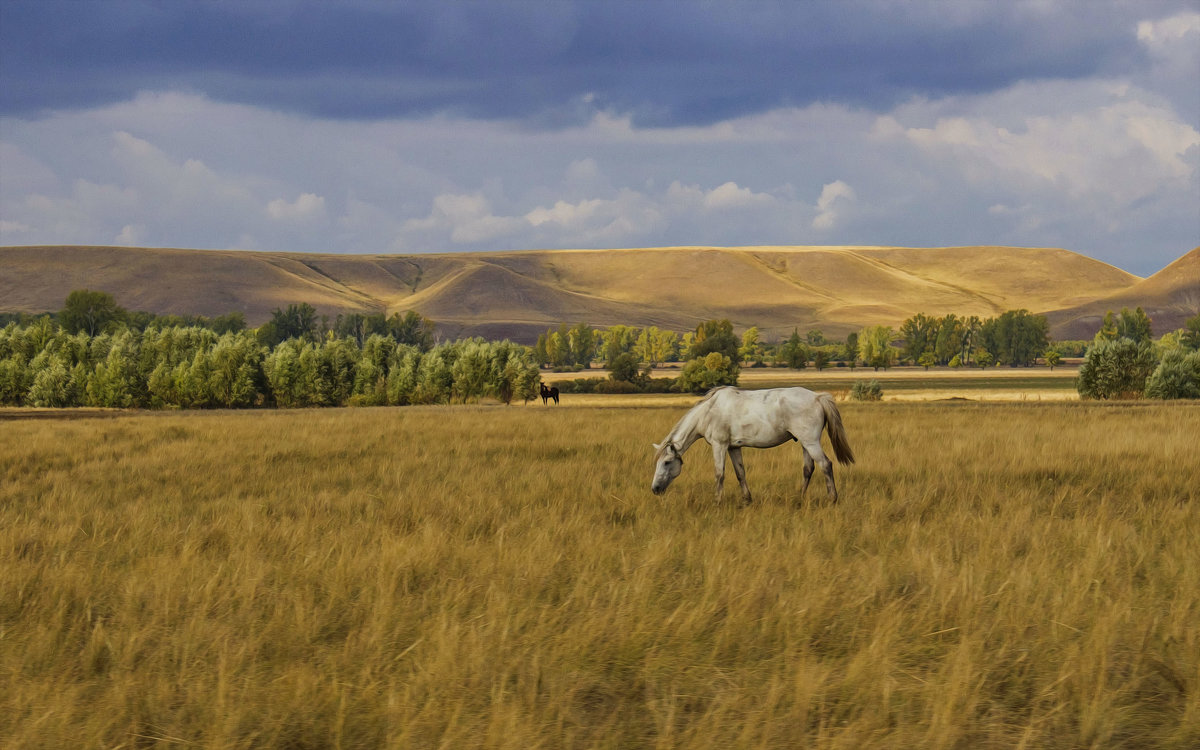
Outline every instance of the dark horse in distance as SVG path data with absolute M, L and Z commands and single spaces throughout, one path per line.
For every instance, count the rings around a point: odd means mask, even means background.
M 556 405 L 559 403 L 559 389 L 556 387 L 547 387 L 544 383 L 540 385 L 540 394 L 544 405 L 548 403 L 548 399 L 552 399 Z

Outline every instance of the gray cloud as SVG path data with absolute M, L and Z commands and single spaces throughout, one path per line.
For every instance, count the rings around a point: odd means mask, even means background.
M 700 244 L 1005 244 L 1067 247 L 1148 275 L 1195 245 L 1200 235 L 1200 109 L 1187 75 L 1199 63 L 1200 15 L 1165 3 L 1159 16 L 1125 4 L 767 3 L 681 7 L 674 3 L 378 5 L 234 4 L 8 3 L 1 12 L 0 243 L 91 243 L 338 252 L 414 252 Z
M 757 112 L 824 101 L 886 109 L 914 95 L 938 96 L 989 91 L 1029 79 L 1073 79 L 1149 69 L 1155 62 L 1130 31 L 1143 19 L 1165 17 L 1188 7 L 1186 2 L 1097 3 L 793 2 L 716 3 L 546 2 L 515 1 L 370 3 L 261 2 L 83 3 L 60 0 L 7 0 L 0 30 L 0 113 L 24 114 L 122 101 L 143 90 L 178 90 L 314 116 L 353 119 L 421 117 L 440 112 L 459 117 L 517 119 L 542 128 L 578 123 L 592 114 L 577 105 L 586 96 L 599 108 L 629 113 L 639 125 L 706 124 Z

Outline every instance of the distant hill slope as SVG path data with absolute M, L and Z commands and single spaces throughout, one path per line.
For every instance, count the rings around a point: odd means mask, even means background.
M 1080 338 L 1094 334 L 1107 311 L 1141 306 L 1152 320 L 1157 335 L 1183 327 L 1186 320 L 1200 313 L 1200 247 L 1197 247 L 1153 275 L 1129 287 L 1098 298 L 1048 312 L 1047 317 L 1057 328 L 1073 335 L 1060 338 Z
M 869 324 L 896 325 L 915 313 L 992 316 L 1017 307 L 1048 314 L 1058 338 L 1090 336 L 1096 327 L 1090 320 L 1102 306 L 1143 306 L 1153 316 L 1161 333 L 1197 311 L 1200 270 L 1196 250 L 1147 280 L 1067 250 L 994 247 L 933 248 L 831 247 L 664 248 L 616 250 L 574 250 L 412 255 L 349 255 L 97 247 L 0 247 L 0 312 L 38 312 L 58 309 L 69 292 L 80 287 L 111 292 L 126 309 L 165 313 L 215 315 L 242 310 L 252 326 L 266 321 L 274 308 L 305 301 L 332 318 L 347 312 L 389 313 L 413 309 L 434 320 L 444 336 L 481 335 L 531 342 L 549 326 L 583 321 L 599 327 L 621 324 L 688 330 L 707 318 L 728 317 L 739 329 L 755 325 L 773 337 L 818 328 L 835 337 Z

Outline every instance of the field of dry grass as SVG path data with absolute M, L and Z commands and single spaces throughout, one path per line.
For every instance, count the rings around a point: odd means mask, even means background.
M 930 401 L 961 400 L 1005 402 L 1079 401 L 1075 383 L 1079 367 L 1059 367 L 1052 371 L 1046 368 L 994 368 L 989 370 L 937 368 L 926 371 L 921 368 L 900 367 L 876 372 L 870 368 L 839 368 L 794 370 L 783 368 L 745 368 L 740 373 L 739 386 L 753 389 L 798 386 L 831 392 L 840 400 L 847 399 L 855 381 L 879 380 L 885 401 Z M 599 405 L 651 403 L 663 403 L 662 396 L 615 399 L 610 396 L 592 398 L 571 394 L 571 401 Z M 579 378 L 607 378 L 606 370 L 587 370 L 576 372 L 542 372 L 542 379 L 550 384 Z M 678 378 L 681 367 L 673 364 L 652 371 L 653 378 Z M 691 403 L 695 397 L 685 394 L 671 401 L 676 405 Z
M 0 422 L 0 741 L 7 747 L 573 748 L 1197 747 L 1200 727 L 1200 406 L 1175 404 L 843 404 L 843 414 L 859 464 L 838 469 L 842 503 L 826 504 L 819 483 L 798 503 L 799 455 L 794 446 L 746 453 L 756 506 L 738 509 L 735 487 L 716 505 L 707 448 L 698 443 L 667 496 L 650 495 L 651 442 L 663 436 L 685 407 L 667 399 L 637 407 L 515 406 L 164 414 Z

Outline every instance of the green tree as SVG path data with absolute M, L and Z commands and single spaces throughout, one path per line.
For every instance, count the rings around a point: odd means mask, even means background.
M 718 351 L 712 351 L 701 358 L 693 359 L 686 363 L 676 383 L 675 389 L 684 392 L 703 392 L 719 385 L 737 385 L 739 367 L 730 357 Z
M 1184 347 L 1192 351 L 1200 350 L 1200 315 L 1196 315 L 1185 322 L 1185 326 L 1182 330 L 1181 341 Z
M 1152 374 L 1147 378 L 1144 393 L 1147 398 L 1164 399 L 1200 399 L 1200 350 L 1187 352 L 1180 348 L 1166 353 Z
M 1007 311 L 997 318 L 986 323 L 988 330 L 989 348 L 998 363 L 1013 366 L 1032 366 L 1045 351 L 1048 344 L 1048 323 L 1046 317 L 1032 315 L 1026 309 Z
M 895 364 L 897 357 L 897 351 L 891 343 L 895 336 L 894 330 L 886 326 L 878 325 L 864 328 L 858 335 L 858 358 L 876 370 L 882 368 L 886 369 Z
M 538 336 L 534 349 L 534 355 L 536 363 L 543 366 L 550 362 L 547 347 L 547 343 L 549 334 L 545 333 Z
M 616 325 L 606 329 L 602 335 L 605 366 L 609 370 L 615 358 L 634 349 L 638 336 L 638 330 L 628 326 Z
M 1110 309 L 1105 315 L 1102 322 L 1101 327 L 1097 333 L 1095 339 L 1097 341 L 1103 340 L 1114 341 L 1119 337 L 1117 322 L 1113 313 Z
M 435 322 L 410 309 L 402 315 L 397 312 L 387 319 L 387 330 L 395 341 L 400 344 L 417 347 L 422 352 L 430 350 L 434 344 Z
M 812 357 L 814 366 L 818 371 L 822 371 L 828 366 L 830 359 L 829 353 L 826 348 L 818 348 L 813 351 Z
M 804 369 L 807 365 L 809 353 L 799 334 L 798 329 L 794 329 L 789 339 L 780 345 L 779 358 L 786 366 L 792 369 Z
M 580 322 L 572 329 L 570 336 L 573 362 L 586 369 L 590 368 L 591 362 L 595 355 L 597 346 L 595 331 L 586 323 Z
M 14 354 L 0 360 L 0 405 L 13 406 L 20 406 L 24 404 L 25 399 L 33 380 L 33 375 L 28 366 L 28 362 L 23 357 Z
M 967 335 L 967 329 L 964 321 L 952 313 L 939 320 L 937 334 L 934 344 L 934 353 L 938 364 L 947 364 L 956 356 L 960 356 L 960 362 L 964 340 Z
M 638 367 L 638 358 L 633 354 L 628 352 L 619 355 L 613 360 L 609 375 L 610 379 L 616 381 L 633 383 L 637 380 L 639 372 Z
M 415 347 L 404 345 L 398 345 L 389 358 L 386 389 L 387 395 L 387 403 L 398 406 L 414 403 L 413 399 L 419 383 L 423 353 Z
M 757 364 L 762 364 L 765 353 L 765 348 L 761 339 L 760 331 L 757 326 L 751 326 L 743 332 L 739 349 L 739 357 L 741 362 L 749 362 Z
M 557 368 L 568 367 L 571 363 L 571 355 L 569 337 L 569 331 L 565 337 L 560 331 L 548 330 L 547 335 L 547 342 L 546 347 L 549 364 Z
M 1051 371 L 1061 363 L 1061 356 L 1056 348 L 1049 348 L 1045 354 L 1045 361 L 1048 367 Z
M 1095 399 L 1138 398 L 1145 392 L 1146 383 L 1156 364 L 1151 346 L 1147 343 L 1140 344 L 1128 338 L 1110 340 L 1099 337 L 1088 350 L 1076 380 L 1077 391 L 1083 399 Z
M 353 391 L 356 405 L 383 405 L 388 403 L 387 384 L 391 362 L 398 345 L 390 335 L 381 335 L 377 333 L 369 336 L 364 343 L 355 376 Z
M 810 329 L 806 335 L 806 343 L 811 347 L 818 347 L 823 345 L 826 343 L 824 333 L 818 329 Z
M 852 369 L 858 360 L 858 352 L 859 334 L 856 332 L 852 332 L 847 335 L 842 355 L 842 359 L 850 364 Z
M 1152 330 L 1152 321 L 1140 306 L 1133 311 L 1123 308 L 1116 320 L 1117 337 L 1131 340 L 1138 344 L 1145 344 L 1151 342 L 1153 337 Z
M 452 354 L 451 344 L 446 344 L 431 350 L 421 358 L 417 375 L 417 381 L 412 393 L 410 403 L 421 404 L 431 404 L 448 403 L 453 392 L 452 361 L 448 361 L 448 355 Z
M 30 362 L 30 368 L 33 373 L 32 383 L 26 396 L 27 403 L 32 406 L 61 408 L 81 405 L 81 382 L 86 379 L 86 370 L 80 365 L 71 366 L 63 356 L 44 350 Z
M 58 314 L 59 323 L 67 332 L 73 334 L 81 332 L 93 337 L 112 326 L 123 321 L 127 316 L 127 311 L 118 306 L 113 296 L 105 292 L 83 289 L 73 291 L 67 296 L 62 309 Z
M 902 351 L 903 357 L 915 364 L 926 350 L 932 350 L 936 344 L 938 332 L 938 320 L 922 313 L 918 313 L 903 322 L 899 332 L 900 337 L 904 339 L 904 345 Z
M 916 363 L 923 367 L 925 371 L 936 364 L 936 356 L 932 349 L 927 349 L 919 355 Z
M 258 335 L 260 341 L 266 346 L 273 349 L 279 344 L 290 339 L 317 341 L 318 318 L 315 308 L 305 302 L 300 304 L 291 304 L 285 309 L 276 308 L 272 313 L 272 319 L 259 328 Z
M 116 336 L 104 357 L 89 374 L 85 388 L 88 403 L 93 406 L 127 408 L 144 404 L 145 389 L 138 372 L 137 343 L 133 333 L 126 329 Z
M 727 319 L 712 319 L 702 323 L 697 327 L 691 348 L 688 353 L 689 361 L 704 357 L 711 352 L 719 352 L 729 358 L 736 366 L 740 361 L 739 347 L 741 342 L 734 333 L 732 323 Z

